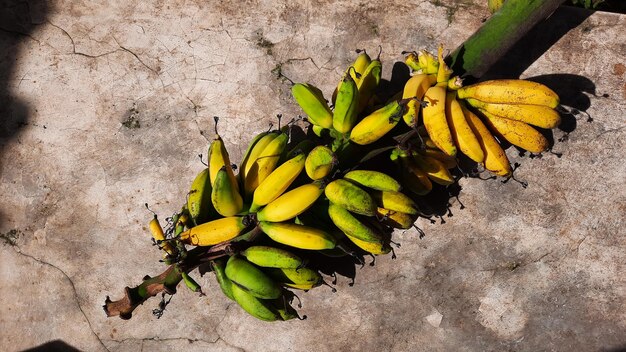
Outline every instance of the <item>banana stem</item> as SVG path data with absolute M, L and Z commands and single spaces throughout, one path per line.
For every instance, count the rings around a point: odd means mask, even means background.
M 234 244 L 228 242 L 210 247 L 196 247 L 188 252 L 187 257 L 179 263 L 170 265 L 166 270 L 157 276 L 153 277 L 146 276 L 141 284 L 133 288 L 125 287 L 125 293 L 123 298 L 112 302 L 107 295 L 103 308 L 108 317 L 117 316 L 125 320 L 130 319 L 135 308 L 142 304 L 151 297 L 153 297 L 163 292 L 171 295 L 175 294 L 177 285 L 182 281 L 182 272 L 188 273 L 194 270 L 199 266 L 211 260 L 217 259 L 231 254 L 235 252 Z
M 455 74 L 477 78 L 481 76 L 520 39 L 539 22 L 549 17 L 565 0 L 507 0 L 498 11 L 491 16 L 479 29 L 450 55 L 448 59 Z

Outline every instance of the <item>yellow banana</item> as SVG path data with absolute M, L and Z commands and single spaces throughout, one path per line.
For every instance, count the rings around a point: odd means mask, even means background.
M 245 176 L 244 188 L 246 197 L 252 196 L 255 190 L 258 186 L 275 168 L 287 144 L 289 137 L 287 133 L 279 133 L 272 141 L 267 144 L 254 160 L 252 158 L 252 154 L 247 166 L 246 164 L 247 170 Z
M 508 119 L 496 116 L 483 110 L 479 110 L 485 117 L 486 124 L 499 135 L 507 141 L 512 144 L 533 153 L 541 153 L 549 148 L 549 141 L 538 131 L 531 126 L 523 122 Z
M 401 187 L 400 183 L 392 177 L 382 172 L 370 170 L 351 170 L 342 177 L 362 187 L 366 187 L 371 189 L 383 191 L 400 191 Z
M 460 88 L 457 92 L 459 99 L 473 98 L 488 103 L 513 104 L 521 104 L 542 105 L 552 108 L 556 108 L 559 104 L 559 98 L 557 94 L 545 85 L 530 81 L 518 79 L 501 79 L 499 80 L 490 80 L 481 82 Z
M 439 62 L 437 57 L 433 55 L 429 52 L 425 50 L 420 50 L 418 53 L 418 61 L 423 73 L 428 74 L 438 74 L 439 66 Z
M 363 215 L 370 216 L 374 216 L 376 211 L 376 205 L 373 199 L 367 192 L 351 182 L 343 179 L 338 179 L 329 183 L 324 190 L 326 196 L 330 202 L 341 206 L 352 212 Z
M 242 217 L 236 216 L 232 216 L 210 221 L 193 227 L 190 229 L 180 234 L 180 239 L 183 243 L 198 246 L 211 246 L 234 238 L 251 225 L 250 218 L 246 216 Z
M 304 167 L 306 158 L 305 154 L 298 154 L 278 167 L 266 178 L 259 185 L 254 192 L 253 197 L 252 204 L 250 208 L 250 212 L 256 212 L 259 208 L 268 204 L 283 194 L 298 176 Z
M 260 221 L 258 227 L 274 241 L 291 247 L 303 249 L 314 250 L 331 249 L 335 247 L 336 240 L 332 235 L 322 230 L 312 227 L 292 223 Z
M 274 311 L 271 301 L 260 299 L 251 294 L 244 289 L 234 284 L 233 284 L 232 290 L 233 298 L 247 313 L 256 318 L 265 321 L 275 321 L 281 319 L 277 312 Z
M 283 194 L 262 208 L 256 215 L 258 220 L 263 221 L 279 222 L 288 220 L 294 218 L 309 208 L 320 196 L 324 191 L 323 183 L 318 182 L 314 182 L 297 187 Z
M 233 171 L 228 153 L 226 149 L 223 141 L 219 135 L 218 135 L 216 139 L 212 142 L 209 150 L 208 165 L 209 170 L 210 174 L 211 185 L 214 186 L 218 171 L 223 167 L 226 166 L 226 171 L 228 175 L 229 180 L 234 186 L 238 193 L 239 187 L 236 178 Z
M 355 237 L 348 235 L 345 236 L 358 247 L 367 252 L 374 255 L 381 255 L 389 253 L 392 250 L 389 244 L 389 240 L 384 240 L 381 235 L 381 241 L 371 242 L 363 241 Z
M 457 162 L 455 158 L 446 154 L 437 148 L 438 149 L 424 148 L 426 149 L 421 149 L 417 151 L 419 154 L 433 158 L 434 158 L 444 163 L 445 167 L 448 169 L 452 169 L 457 166 Z
M 221 215 L 225 217 L 234 216 L 243 210 L 243 200 L 239 192 L 235 177 L 231 178 L 227 170 L 232 168 L 230 165 L 224 165 L 218 172 L 212 189 L 211 200 L 216 211 Z
M 233 283 L 228 278 L 225 273 L 225 268 L 226 262 L 222 259 L 218 259 L 210 261 L 210 265 L 212 270 L 215 274 L 216 278 L 221 289 L 225 296 L 234 301 L 234 298 L 232 292 L 232 287 Z
M 384 208 L 388 210 L 406 213 L 409 214 L 414 215 L 418 213 L 418 208 L 415 202 L 409 197 L 401 192 L 393 191 L 374 191 L 370 193 L 376 202 L 378 206 Z
M 500 176 L 507 177 L 512 174 L 512 168 L 506 154 L 500 145 L 480 119 L 480 118 L 464 106 L 462 106 L 463 111 L 468 123 L 469 124 L 482 147 L 484 154 L 484 167 L 495 174 Z
M 424 195 L 428 193 L 432 190 L 432 184 L 427 174 L 418 167 L 412 157 L 410 157 L 407 151 L 395 148 L 390 155 L 391 160 L 396 162 L 399 164 L 401 176 L 403 181 L 402 184 L 414 193 L 418 195 Z
M 187 200 L 187 207 L 193 223 L 197 225 L 201 224 L 207 221 L 216 214 L 211 200 L 212 189 L 209 176 L 209 169 L 205 168 L 196 176 L 191 185 Z
M 359 82 L 363 74 L 371 62 L 371 58 L 366 52 L 365 50 L 355 50 L 359 54 L 351 66 L 346 69 L 345 74 L 349 74 L 355 82 Z M 333 104 L 335 104 L 338 92 L 343 81 L 342 79 L 338 84 L 334 91 L 332 96 L 332 100 Z
M 312 149 L 310 153 L 307 156 L 305 162 L 305 169 L 308 176 L 313 180 L 320 180 L 328 176 L 332 171 L 337 162 L 336 154 L 328 147 L 320 145 Z
M 446 87 L 442 85 L 437 85 L 428 89 L 423 99 L 429 104 L 422 109 L 423 122 L 428 134 L 437 147 L 449 155 L 452 156 L 456 155 L 457 150 L 453 140 L 451 132 L 447 122 L 445 105 L 446 97 Z
M 278 268 L 290 268 L 295 269 L 304 267 L 305 262 L 300 257 L 286 250 L 279 248 L 267 246 L 252 246 L 239 253 L 242 255 L 250 262 L 261 267 Z
M 406 105 L 409 101 L 403 100 L 399 102 L 394 101 L 375 111 L 364 118 L 354 126 L 350 134 L 350 140 L 360 145 L 365 145 L 370 144 L 378 140 L 395 127 L 400 120 L 406 109 Z
M 407 103 L 407 109 L 403 116 L 404 122 L 410 127 L 415 127 L 418 122 L 418 118 L 421 107 L 421 103 L 417 100 L 422 100 L 426 92 L 432 85 L 436 83 L 436 75 L 416 74 L 411 77 L 406 83 L 402 95 L 402 99 L 410 99 Z
M 262 270 L 245 259 L 237 255 L 234 255 L 229 258 L 226 264 L 225 271 L 226 276 L 235 284 L 239 286 L 257 298 L 266 299 L 274 299 L 280 297 L 282 291 L 279 285 L 262 271 Z
M 428 177 L 434 182 L 444 186 L 447 186 L 454 183 L 454 179 L 443 162 L 442 162 L 437 159 L 422 155 L 418 153 L 413 153 L 413 157 L 418 167 L 422 170 L 427 173 Z
M 239 169 L 239 175 L 241 179 L 241 184 L 244 185 L 245 183 L 245 176 L 249 171 L 260 154 L 268 144 L 272 141 L 278 136 L 279 132 L 275 131 L 270 132 L 264 132 L 257 135 L 249 145 L 243 158 Z
M 300 268 L 273 268 L 267 270 L 269 276 L 270 276 L 276 281 L 286 286 L 298 289 L 307 290 L 320 285 L 323 280 L 318 271 L 308 268 L 302 267 Z
M 418 58 L 418 54 L 415 52 L 408 52 L 406 57 L 405 58 L 405 64 L 414 72 L 422 72 L 422 68 L 420 65 Z
M 394 228 L 401 229 L 407 229 L 411 228 L 417 219 L 417 215 L 404 213 L 399 211 L 395 211 L 379 207 L 377 210 L 377 217 L 381 218 L 382 222 Z
M 375 242 L 382 243 L 383 239 L 381 235 L 361 221 L 358 218 L 345 208 L 340 205 L 331 202 L 328 208 L 328 213 L 333 223 L 346 235 L 368 242 Z
M 560 114 L 554 109 L 550 107 L 541 105 L 517 104 L 508 104 L 486 103 L 475 99 L 469 98 L 465 101 L 472 106 L 490 113 L 497 116 L 527 123 L 545 129 L 551 129 L 556 127 L 561 123 Z
M 448 85 L 448 81 L 449 81 L 452 74 L 452 70 L 448 67 L 443 58 L 443 53 L 444 49 L 441 43 L 438 47 L 438 64 L 437 77 L 436 79 L 437 83 Z
M 333 112 L 333 128 L 337 131 L 343 134 L 350 132 L 350 131 L 355 124 L 358 113 L 359 97 L 359 93 L 357 88 L 357 84 L 350 74 L 345 74 L 340 84 L 337 95 Z
M 164 250 L 168 255 L 175 255 L 175 249 L 169 242 L 165 242 L 166 238 L 157 216 L 155 215 L 149 224 L 149 229 L 152 236 L 158 245 L 160 249 Z
M 457 101 L 455 92 L 448 92 L 446 98 L 446 114 L 447 120 L 453 139 L 459 150 L 475 162 L 480 163 L 484 162 L 484 154 L 477 138 L 467 122 L 460 103 Z
M 297 83 L 292 88 L 292 95 L 305 113 L 310 122 L 318 126 L 325 128 L 331 128 L 333 121 L 333 115 L 329 107 L 320 90 L 309 84 Z
M 380 82 L 382 71 L 382 62 L 377 58 L 372 60 L 365 70 L 362 74 L 360 79 L 357 84 L 358 94 L 358 113 L 362 112 L 365 108 L 369 102 L 373 95 L 375 90 Z

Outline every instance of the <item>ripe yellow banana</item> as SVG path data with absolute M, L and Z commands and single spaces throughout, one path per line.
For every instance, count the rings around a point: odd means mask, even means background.
M 369 102 L 373 95 L 375 90 L 378 86 L 381 79 L 382 69 L 382 62 L 377 58 L 372 60 L 368 66 L 362 74 L 360 79 L 357 84 L 359 98 L 358 113 L 362 112 L 365 108 Z
M 225 165 L 217 172 L 211 195 L 211 199 L 213 206 L 218 213 L 223 216 L 226 217 L 234 216 L 243 210 L 243 200 L 239 192 L 235 177 L 231 178 L 227 170 L 232 168 L 230 165 Z
M 246 166 L 247 170 L 245 176 L 244 187 L 246 198 L 251 197 L 258 186 L 275 168 L 287 144 L 289 137 L 287 133 L 279 133 L 276 137 L 269 142 L 258 154 L 255 159 L 253 159 L 254 149 L 258 149 L 255 147 L 253 150 Z
M 273 278 L 276 281 L 286 286 L 303 290 L 308 290 L 320 285 L 323 280 L 318 271 L 304 267 L 299 268 L 273 268 L 267 270 L 269 276 Z
M 542 105 L 552 108 L 556 108 L 559 104 L 559 98 L 557 94 L 545 85 L 530 81 L 518 79 L 500 79 L 498 80 L 490 80 L 481 82 L 460 88 L 457 92 L 459 99 L 473 98 L 488 103 L 511 104 L 521 104 Z
M 377 210 L 377 217 L 381 219 L 383 223 L 388 225 L 394 228 L 401 229 L 408 229 L 412 227 L 418 216 L 414 214 L 409 214 L 397 211 L 395 211 L 379 207 Z
M 208 166 L 210 174 L 211 185 L 213 186 L 214 184 L 219 170 L 226 166 L 226 171 L 231 182 L 239 192 L 239 187 L 231 165 L 230 159 L 224 143 L 219 134 L 210 145 L 208 161 Z
M 233 284 L 230 279 L 226 276 L 225 271 L 226 262 L 222 259 L 217 259 L 209 262 L 212 270 L 215 274 L 216 278 L 221 289 L 225 296 L 234 301 L 234 298 L 232 292 L 232 286 Z
M 428 89 L 423 99 L 429 104 L 422 109 L 423 122 L 428 134 L 437 147 L 450 156 L 456 155 L 457 149 L 454 143 L 450 129 L 447 122 L 445 105 L 446 99 L 446 86 L 439 84 Z
M 308 176 L 313 180 L 320 180 L 328 176 L 332 171 L 337 162 L 336 154 L 328 147 L 321 145 L 312 149 L 305 159 L 305 169 Z
M 405 186 L 414 193 L 418 195 L 424 195 L 428 193 L 432 190 L 432 184 L 426 173 L 417 166 L 414 159 L 410 156 L 408 152 L 399 148 L 395 148 L 390 155 L 391 160 L 397 162 L 399 166 L 402 179 Z
M 214 220 L 195 226 L 188 230 L 180 234 L 180 239 L 183 243 L 198 246 L 211 246 L 232 239 L 241 233 L 252 224 L 249 217 L 245 216 L 241 217 L 237 216 L 231 216 Z
M 250 212 L 256 212 L 259 208 L 268 204 L 283 194 L 298 176 L 304 167 L 306 158 L 305 154 L 298 154 L 278 167 L 266 178 L 259 185 L 254 192 L 253 197 L 252 204 L 250 208 Z
M 479 111 L 486 117 L 485 122 L 490 127 L 499 135 L 512 144 L 533 153 L 541 153 L 549 148 L 549 142 L 541 133 L 526 123 L 496 116 L 484 110 Z
M 332 235 L 322 230 L 312 227 L 292 223 L 260 221 L 258 227 L 274 241 L 291 247 L 303 249 L 314 250 L 331 249 L 335 247 L 336 241 Z
M 467 103 L 474 107 L 488 112 L 494 115 L 501 117 L 515 120 L 530 124 L 545 129 L 551 129 L 556 127 L 561 123 L 560 114 L 554 109 L 550 107 L 542 105 L 516 104 L 508 104 L 486 103 L 475 99 L 470 98 L 466 99 Z
M 187 207 L 193 223 L 197 225 L 204 223 L 215 215 L 215 211 L 213 207 L 211 199 L 212 189 L 209 176 L 209 169 L 205 168 L 196 176 L 191 185 L 187 200 Z
M 395 127 L 402 117 L 406 109 L 406 105 L 409 101 L 403 100 L 399 102 L 394 101 L 375 111 L 364 118 L 354 126 L 350 134 L 350 140 L 360 145 L 365 145 L 370 144 L 378 140 Z
M 275 321 L 280 319 L 278 313 L 274 311 L 271 301 L 260 299 L 251 294 L 244 289 L 234 284 L 233 284 L 232 290 L 233 298 L 247 313 L 256 318 L 265 321 Z
M 274 299 L 281 296 L 282 291 L 279 285 L 262 271 L 262 270 L 238 255 L 234 255 L 229 258 L 226 264 L 225 271 L 226 276 L 235 284 L 244 289 L 255 297 L 263 299 Z
M 403 193 L 395 191 L 374 191 L 370 193 L 376 202 L 379 207 L 387 209 L 387 210 L 401 212 L 409 214 L 414 215 L 418 214 L 418 208 L 415 202 L 409 197 Z
M 149 224 L 149 229 L 152 236 L 158 245 L 160 249 L 164 250 L 168 255 L 174 255 L 176 249 L 169 242 L 165 242 L 166 238 L 157 216 L 155 215 Z
M 355 52 L 359 53 L 359 54 L 352 65 L 354 69 L 350 74 L 353 75 L 353 79 L 356 81 L 360 80 L 362 76 L 372 61 L 370 57 L 365 50 L 358 50 Z
M 339 86 L 333 113 L 333 128 L 342 134 L 346 134 L 352 129 L 355 124 L 358 113 L 359 97 L 359 93 L 357 88 L 357 84 L 351 75 L 347 73 L 344 76 Z
M 406 83 L 403 90 L 402 99 L 410 99 L 407 103 L 407 109 L 403 116 L 404 122 L 410 127 L 415 127 L 418 122 L 418 118 L 421 107 L 421 102 L 426 92 L 432 85 L 436 83 L 436 75 L 416 74 L 411 77 Z
M 252 140 L 247 149 L 242 160 L 241 164 L 239 168 L 239 175 L 241 179 L 241 185 L 245 184 L 245 176 L 253 165 L 259 155 L 268 144 L 274 139 L 278 136 L 279 132 L 275 131 L 269 132 L 263 132 L 259 134 Z
M 447 120 L 453 139 L 459 150 L 475 162 L 480 163 L 484 162 L 484 154 L 477 138 L 467 122 L 466 118 L 461 107 L 461 104 L 457 101 L 455 92 L 448 92 L 446 98 L 446 114 Z
M 428 177 L 434 182 L 441 185 L 446 186 L 454 183 L 454 179 L 443 162 L 442 162 L 437 159 L 422 155 L 418 153 L 413 153 L 413 157 L 418 167 L 422 170 L 427 173 Z
M 485 156 L 484 161 L 484 167 L 495 174 L 500 176 L 507 177 L 512 174 L 512 168 L 506 154 L 500 145 L 480 119 L 480 118 L 464 106 L 462 105 L 463 112 L 466 117 L 467 121 L 482 147 Z
M 452 70 L 448 67 L 443 58 L 443 54 L 444 48 L 441 43 L 438 47 L 438 62 L 437 79 L 437 83 L 448 85 L 448 81 L 449 81 L 452 74 Z
M 400 191 L 401 187 L 400 183 L 392 177 L 382 172 L 371 170 L 352 170 L 345 174 L 343 178 L 361 187 L 365 187 L 376 190 L 385 191 Z
M 355 237 L 348 235 L 345 236 L 358 247 L 363 250 L 371 254 L 376 255 L 381 255 L 389 253 L 391 250 L 391 248 L 388 240 L 381 238 L 381 241 L 371 242 L 363 241 Z
M 267 246 L 253 246 L 246 249 L 239 254 L 243 255 L 250 262 L 261 267 L 278 268 L 290 268 L 295 269 L 302 268 L 305 263 L 300 257 L 286 250 L 279 248 Z
M 333 223 L 346 235 L 368 242 L 383 243 L 383 238 L 379 233 L 361 221 L 354 215 L 345 208 L 340 205 L 331 202 L 328 208 L 328 213 Z
M 327 102 L 319 89 L 309 84 L 297 83 L 292 88 L 292 94 L 296 101 L 302 109 L 311 123 L 324 128 L 331 128 L 333 121 L 333 115 Z
M 323 183 L 318 182 L 314 182 L 297 187 L 283 194 L 262 208 L 256 215 L 258 220 L 263 221 L 280 222 L 292 219 L 308 209 L 321 195 L 324 191 Z
M 329 183 L 324 190 L 326 196 L 330 202 L 341 206 L 352 212 L 363 215 L 370 216 L 374 216 L 376 211 L 376 204 L 370 195 L 364 190 L 348 180 L 338 179 Z
M 416 152 L 422 155 L 431 157 L 436 159 L 444 163 L 445 167 L 448 169 L 452 169 L 457 166 L 457 162 L 455 158 L 446 154 L 437 148 L 438 149 L 424 148 L 426 149 L 421 149 Z

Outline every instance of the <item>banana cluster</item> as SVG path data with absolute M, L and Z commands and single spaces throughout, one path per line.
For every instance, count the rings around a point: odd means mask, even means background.
M 512 169 L 502 145 L 508 143 L 533 153 L 544 152 L 550 145 L 539 129 L 555 128 L 561 120 L 558 112 L 559 98 L 552 90 L 538 83 L 522 80 L 492 80 L 464 86 L 443 61 L 443 50 L 440 46 L 437 57 L 425 51 L 408 54 L 404 62 L 414 71 L 400 92 L 385 100 L 377 89 L 381 80 L 382 64 L 362 50 L 345 72 L 328 102 L 319 88 L 307 83 L 297 83 L 292 86 L 293 96 L 306 115 L 314 135 L 301 141 L 291 140 L 290 127 L 258 133 L 251 141 L 239 165 L 232 164 L 226 146 L 216 130 L 216 137 L 210 144 L 207 165 L 194 178 L 182 210 L 171 219 L 169 228 L 164 232 L 156 217 L 148 224 L 154 241 L 164 253 L 164 262 L 176 265 L 185 284 L 194 292 L 201 292 L 200 287 L 183 269 L 188 247 L 222 248 L 226 244 L 236 243 L 221 255 L 207 259 L 223 293 L 251 315 L 265 321 L 287 320 L 300 317 L 292 305 L 295 290 L 309 290 L 325 283 L 320 272 L 319 257 L 353 256 L 361 260 L 364 254 L 381 255 L 391 252 L 392 235 L 395 229 L 410 229 L 422 213 L 417 204 L 435 187 L 448 187 L 460 177 L 455 171 L 460 153 L 498 176 L 511 177 Z M 365 162 L 382 154 L 385 162 Z

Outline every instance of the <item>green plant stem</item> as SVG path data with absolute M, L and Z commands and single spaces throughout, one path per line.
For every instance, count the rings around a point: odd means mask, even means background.
M 469 38 L 452 53 L 449 58 L 450 65 L 454 72 L 459 75 L 476 78 L 480 77 L 520 39 L 539 22 L 550 16 L 565 0 L 506 0 L 500 10 L 495 13 Z

